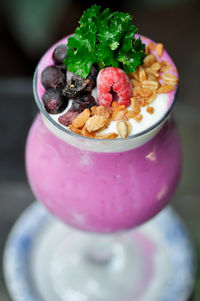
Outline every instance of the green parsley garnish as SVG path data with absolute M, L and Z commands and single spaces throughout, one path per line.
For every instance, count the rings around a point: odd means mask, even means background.
M 132 24 L 132 16 L 127 13 L 117 12 L 111 13 L 109 7 L 102 12 L 100 12 L 101 6 L 94 5 L 87 9 L 83 14 L 79 22 L 80 26 L 76 28 L 74 35 L 68 39 L 68 44 L 67 55 L 64 62 L 68 70 L 76 74 L 86 78 L 90 72 L 92 64 L 97 63 L 100 69 L 109 66 L 117 67 L 122 64 L 125 72 L 135 72 L 137 67 L 142 64 L 145 56 L 145 45 L 142 43 L 140 38 L 135 39 L 135 35 L 137 31 L 137 27 Z

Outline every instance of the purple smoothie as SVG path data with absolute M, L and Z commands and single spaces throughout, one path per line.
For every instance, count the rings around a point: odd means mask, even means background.
M 114 232 L 132 228 L 148 220 L 161 210 L 171 199 L 179 179 L 181 167 L 181 149 L 179 136 L 173 119 L 167 120 L 157 135 L 141 146 L 127 151 L 105 153 L 82 150 L 69 144 L 49 130 L 41 117 L 42 113 L 37 117 L 31 129 L 27 140 L 26 157 L 27 174 L 34 194 L 49 210 L 53 214 L 68 224 L 83 230 L 98 232 Z M 45 68 L 53 63 L 51 56 L 56 45 L 67 42 L 67 37 L 50 48 L 40 61 L 37 72 L 36 83 L 36 97 L 40 100 L 45 91 L 41 83 L 41 73 Z M 168 93 L 168 107 L 169 111 L 174 100 L 176 90 Z M 175 72 L 175 65 L 165 50 L 161 58 L 168 61 L 174 68 L 171 73 Z M 144 43 L 152 42 L 149 38 L 143 38 Z M 93 144 L 93 138 L 86 142 Z M 61 135 L 69 135 L 66 131 Z M 55 123 L 51 127 L 57 127 Z M 81 136 L 77 135 L 77 139 Z
M 30 131 L 27 142 L 26 155 L 27 174 L 30 182 L 31 187 L 35 195 L 49 210 L 53 214 L 68 224 L 83 230 L 99 232 L 114 232 L 132 228 L 146 221 L 157 213 L 168 203 L 172 196 L 176 187 L 180 175 L 181 165 L 181 149 L 179 136 L 175 125 L 172 120 L 167 122 L 162 129 L 152 140 L 140 147 L 129 151 L 118 153 L 99 153 L 81 150 L 70 145 L 55 136 L 44 124 L 40 116 L 38 116 L 35 121 Z

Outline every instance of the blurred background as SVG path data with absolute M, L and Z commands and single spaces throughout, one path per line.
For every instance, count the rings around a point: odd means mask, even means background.
M 94 3 L 99 4 L 104 8 L 109 7 L 113 10 L 129 11 L 134 17 L 134 22 L 139 28 L 139 33 L 147 36 L 158 42 L 162 42 L 165 46 L 177 65 L 180 75 L 180 87 L 178 99 L 174 114 L 178 124 L 182 140 L 184 161 L 181 182 L 172 201 L 173 206 L 185 222 L 199 254 L 200 242 L 200 158 L 200 75 L 200 1 L 190 0 L 143 0 L 103 1 L 39 0 L 0 0 L 0 123 L 0 133 L 1 137 L 0 148 L 0 255 L 2 260 L 4 246 L 8 233 L 19 215 L 34 199 L 26 178 L 24 159 L 24 151 L 27 134 L 33 120 L 37 112 L 32 93 L 32 79 L 34 70 L 39 59 L 46 49 L 52 44 L 63 37 L 73 32 L 83 11 Z M 2 268 L 0 263 L 0 301 L 10 301 L 4 282 Z M 200 301 L 200 280 L 197 276 L 197 284 L 191 300 Z

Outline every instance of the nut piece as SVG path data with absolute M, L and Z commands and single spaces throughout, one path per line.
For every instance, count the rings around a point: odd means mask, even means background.
M 126 115 L 128 119 L 133 118 L 134 118 L 137 113 L 136 113 L 132 110 L 128 110 L 126 114 Z
M 113 112 L 112 119 L 113 121 L 126 120 L 124 121 L 128 120 L 128 119 L 125 114 L 126 114 L 126 112 L 128 111 L 124 110 L 117 109 L 117 110 Z
M 140 107 L 140 105 L 137 99 L 135 98 L 137 97 L 132 97 L 131 100 L 131 104 L 133 111 L 137 114 L 139 114 L 141 110 Z
M 118 121 L 117 126 L 116 125 L 118 132 L 123 139 L 125 139 L 128 135 L 128 128 L 125 121 Z
M 164 82 L 165 83 L 171 86 L 175 86 L 177 85 L 178 79 L 175 75 L 164 72 L 162 75 L 162 78 Z
M 86 130 L 86 126 L 84 126 L 82 130 L 82 135 L 89 138 L 95 138 L 95 133 L 93 132 L 94 133 L 89 133 L 87 129 Z
M 167 93 L 172 91 L 176 88 L 174 87 L 176 86 L 164 85 L 162 86 L 157 90 L 157 94 L 162 93 Z
M 89 119 L 90 115 L 91 114 L 89 109 L 88 108 L 86 109 L 82 112 L 73 120 L 72 125 L 75 129 L 83 127 L 87 120 Z
M 149 55 L 147 55 L 144 59 L 144 63 L 145 67 L 150 67 L 155 61 L 156 63 L 156 59 L 155 55 L 151 54 Z
M 93 115 L 95 116 L 90 117 L 87 121 L 85 125 L 88 132 L 90 133 L 98 130 L 104 126 L 106 122 L 106 118 L 102 116 L 97 115 Z
M 139 114 L 135 116 L 134 119 L 138 122 L 140 122 L 142 120 L 143 116 L 142 114 Z
M 150 42 L 149 41 L 148 45 L 147 45 L 150 50 L 153 51 L 155 50 L 156 46 L 154 43 Z
M 82 135 L 82 131 L 80 129 L 76 128 L 75 129 L 71 123 L 68 127 L 69 130 L 77 134 Z
M 147 107 L 146 111 L 150 114 L 153 114 L 155 109 L 153 108 L 155 107 Z
M 144 68 L 141 66 L 139 66 L 139 70 L 138 75 L 139 75 L 139 79 L 141 82 L 145 80 L 146 80 L 146 74 Z
M 92 114 L 92 116 L 97 115 L 102 116 L 108 119 L 109 119 L 111 115 L 111 110 L 112 112 L 111 108 L 109 108 L 102 106 L 95 106 L 91 108 Z
M 149 80 L 145 80 L 144 82 L 143 80 L 142 87 L 145 88 L 152 89 L 153 90 L 157 90 L 158 88 L 158 82 L 156 81 Z
M 151 103 L 155 100 L 156 96 L 156 92 L 154 91 L 153 95 L 149 97 L 146 101 L 146 103 L 147 105 Z
M 95 138 L 100 139 L 116 139 L 118 136 L 118 134 L 114 132 L 105 134 L 97 135 L 96 134 Z
M 163 53 L 164 45 L 162 43 L 158 43 L 156 46 L 156 52 L 159 58 L 160 57 L 161 57 Z
M 152 91 L 151 89 L 147 88 L 141 88 L 138 92 L 138 94 L 144 98 L 149 97 L 151 96 L 153 92 Z

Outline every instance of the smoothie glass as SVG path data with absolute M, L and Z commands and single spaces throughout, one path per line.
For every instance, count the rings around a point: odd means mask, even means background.
M 31 188 L 37 199 L 54 215 L 69 226 L 90 233 L 86 233 L 71 229 L 71 235 L 61 240 L 49 259 L 51 270 L 50 284 L 53 288 L 59 300 L 76 301 L 106 301 L 131 300 L 130 295 L 139 298 L 142 293 L 141 287 L 145 285 L 146 273 L 144 266 L 149 264 L 152 259 L 150 253 L 151 248 L 142 237 L 138 238 L 144 250 L 143 254 L 138 250 L 137 243 L 133 241 L 132 231 L 125 232 L 145 222 L 154 216 L 168 204 L 175 190 L 180 176 L 181 166 L 181 148 L 179 135 L 174 121 L 171 114 L 175 101 L 160 121 L 150 128 L 136 135 L 129 136 L 125 140 L 121 138 L 108 140 L 93 139 L 80 136 L 63 128 L 51 118 L 42 105 L 37 90 L 37 81 L 38 69 L 36 69 L 33 82 L 35 101 L 40 111 L 31 128 L 28 136 L 26 150 L 26 160 L 27 174 Z

